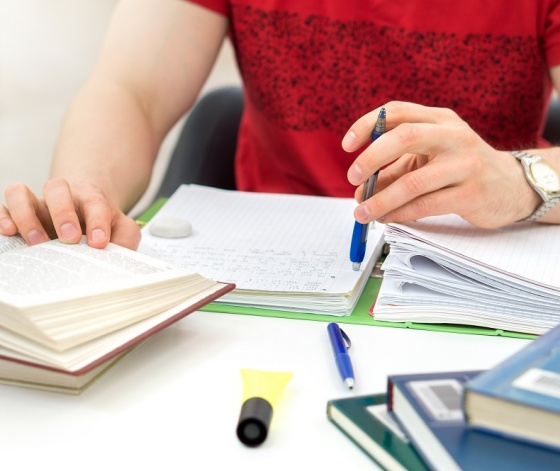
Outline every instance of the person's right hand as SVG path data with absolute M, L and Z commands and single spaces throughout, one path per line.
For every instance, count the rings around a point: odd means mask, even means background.
M 141 236 L 139 227 L 134 220 L 124 214 L 105 194 L 99 187 L 91 184 L 82 184 L 72 185 L 62 178 L 52 178 L 46 182 L 43 191 L 43 198 L 36 196 L 28 187 L 21 183 L 13 183 L 5 191 L 6 206 L 0 204 L 0 234 L 9 236 L 19 233 L 30 246 L 56 237 L 66 243 L 77 243 L 85 232 L 89 246 L 102 249 L 110 242 L 135 250 L 139 244 Z

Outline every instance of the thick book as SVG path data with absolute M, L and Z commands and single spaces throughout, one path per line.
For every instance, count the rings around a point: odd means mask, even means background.
M 77 395 L 82 393 L 91 386 L 144 343 L 143 342 L 106 361 L 82 374 L 71 374 L 65 371 L 58 371 L 39 365 L 27 364 L 15 361 L 12 359 L 0 358 L 0 384 L 53 391 Z
M 234 285 L 214 281 L 199 274 L 112 244 L 101 250 L 89 247 L 84 239 L 78 244 L 66 244 L 53 240 L 33 246 L 27 246 L 21 237 L 0 237 L 0 381 L 23 385 L 32 383 L 47 386 L 50 378 L 53 387 L 69 387 L 80 390 L 93 379 L 113 365 L 114 361 L 154 334 L 233 289 Z M 75 379 L 66 378 L 62 375 L 80 377 Z
M 560 469 L 560 453 L 550 448 L 538 446 L 529 443 L 482 431 L 468 426 L 462 409 L 462 399 L 464 384 L 479 375 L 482 371 L 459 371 L 454 372 L 389 375 L 387 393 L 389 410 L 402 427 L 418 452 L 432 470 L 451 471 L 508 470 L 508 471 L 536 469 L 540 471 L 551 471 Z
M 545 445 L 560 447 L 560 324 L 496 366 L 478 376 L 465 385 L 464 408 L 468 423 L 472 426 Z
M 383 283 L 371 311 L 374 318 L 381 321 L 469 325 L 537 335 L 541 335 L 560 322 L 560 273 L 557 268 L 560 263 L 560 253 L 557 249 L 558 228 L 550 225 L 521 223 L 498 229 L 486 229 L 475 227 L 456 215 L 447 215 L 430 217 L 404 224 L 391 223 L 386 226 L 385 238 L 391 250 L 383 264 Z
M 388 471 L 427 471 L 427 467 L 413 447 L 405 434 L 387 411 L 386 394 L 374 394 L 376 395 L 359 396 L 330 400 L 327 404 L 327 417 L 335 425 L 352 441 L 381 467 Z
M 384 224 L 371 224 L 365 258 L 359 270 L 353 270 L 349 256 L 356 203 L 354 199 L 329 197 L 232 191 L 193 185 L 182 185 L 163 205 L 144 227 L 139 251 L 162 260 L 172 261 L 179 266 L 187 266 L 209 278 L 234 283 L 236 288 L 218 300 L 217 310 L 222 310 L 222 306 L 234 306 L 240 308 L 297 312 L 309 315 L 349 316 L 355 307 L 384 245 Z M 153 226 L 163 219 L 188 220 L 192 226 L 192 234 L 188 237 L 163 239 L 152 234 Z

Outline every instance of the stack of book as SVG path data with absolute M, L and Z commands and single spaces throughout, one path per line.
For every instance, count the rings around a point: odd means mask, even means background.
M 389 375 L 386 394 L 381 394 L 332 400 L 327 405 L 327 417 L 383 468 L 389 470 L 477 470 L 488 469 L 527 470 L 560 470 L 560 348 L 560 326 L 557 326 L 500 364 L 487 371 L 459 371 L 439 373 Z

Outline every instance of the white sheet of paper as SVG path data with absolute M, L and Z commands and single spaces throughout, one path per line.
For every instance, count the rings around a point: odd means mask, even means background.
M 370 231 L 365 259 L 359 271 L 353 271 L 349 256 L 350 244 L 354 222 L 353 211 L 357 203 L 352 198 L 334 198 L 294 195 L 253 193 L 223 190 L 193 185 L 182 185 L 151 220 L 164 217 L 188 219 L 192 224 L 193 232 L 190 237 L 182 239 L 166 239 L 155 237 L 149 233 L 149 224 L 144 228 L 139 251 L 219 281 L 235 283 L 237 288 L 219 301 L 225 302 L 245 291 L 268 295 L 287 294 L 350 297 L 357 287 L 363 285 L 380 252 L 383 241 L 384 224 L 373 224 Z M 264 301 L 273 304 L 274 300 Z

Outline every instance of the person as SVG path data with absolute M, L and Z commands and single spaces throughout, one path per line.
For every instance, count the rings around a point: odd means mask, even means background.
M 68 110 L 55 151 L 51 175 L 40 197 L 22 183 L 14 183 L 5 190 L 6 205 L 0 208 L 0 231 L 6 236 L 19 232 L 30 245 L 55 236 L 68 243 L 77 242 L 84 231 L 90 245 L 102 248 L 110 241 L 128 247 L 137 248 L 141 233 L 126 213 L 147 187 L 159 145 L 170 128 L 193 105 L 227 35 L 232 40 L 243 81 L 245 104 L 236 157 L 236 181 L 239 190 L 361 197 L 363 182 L 381 167 L 376 195 L 356 206 L 355 217 L 361 223 L 376 220 L 387 222 L 408 221 L 431 215 L 455 213 L 479 227 L 496 228 L 527 218 L 542 204 L 542 199 L 528 182 L 521 163 L 509 151 L 519 150 L 541 156 L 560 173 L 560 149 L 546 144 L 540 137 L 552 89 L 560 89 L 560 0 L 518 0 L 512 10 L 510 2 L 479 0 L 453 2 L 446 0 L 387 1 L 289 0 L 120 0 L 93 71 Z M 370 135 L 381 106 L 386 108 L 388 132 L 370 145 Z M 537 220 L 546 223 L 560 223 L 560 205 L 555 206 Z

